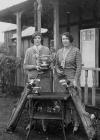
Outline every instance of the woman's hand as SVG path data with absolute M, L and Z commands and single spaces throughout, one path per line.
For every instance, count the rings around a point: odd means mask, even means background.
M 63 70 L 62 72 L 59 68 L 56 68 L 57 73 L 59 74 L 63 74 Z
M 77 87 L 77 82 L 74 78 L 73 82 L 73 86 L 76 87 Z
M 40 70 L 42 68 L 38 65 L 36 65 L 36 70 Z

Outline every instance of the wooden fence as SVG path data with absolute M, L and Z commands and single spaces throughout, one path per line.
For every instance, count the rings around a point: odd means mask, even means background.
M 89 78 L 88 74 L 90 70 L 92 73 L 92 81 L 93 81 L 92 85 L 91 89 L 92 87 L 92 94 L 91 92 L 92 97 L 92 101 L 91 101 L 93 106 L 97 105 L 96 104 L 96 94 L 97 82 L 97 78 L 99 71 L 100 73 L 100 68 L 92 68 L 88 67 L 90 68 L 86 67 L 82 67 L 82 71 L 85 71 L 85 76 L 84 74 L 85 78 L 85 84 L 83 88 L 84 88 L 84 103 L 87 105 L 88 104 L 89 94 L 88 77 Z M 19 78 L 17 76 L 17 86 L 20 86 L 18 85 L 23 86 L 25 85 L 25 74 L 23 70 L 23 68 L 21 68 L 20 73 L 21 71 Z
M 89 99 L 88 94 L 89 96 L 88 92 L 89 94 L 88 89 L 89 89 L 88 84 L 88 77 L 89 79 L 88 74 L 90 70 L 92 73 L 92 81 L 93 81 L 92 85 L 91 89 L 92 87 L 92 105 L 95 106 L 96 104 L 96 93 L 97 79 L 98 73 L 100 72 L 100 68 L 94 68 L 90 67 L 92 68 L 88 67 L 90 68 L 86 67 L 83 67 L 82 70 L 85 71 L 85 85 L 84 89 L 85 87 L 84 94 L 84 100 L 85 104 L 88 104 L 88 97 Z

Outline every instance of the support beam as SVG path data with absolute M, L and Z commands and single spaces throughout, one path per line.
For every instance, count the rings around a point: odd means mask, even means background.
M 16 55 L 18 58 L 21 58 L 21 18 L 22 12 L 17 12 L 16 15 L 17 31 L 17 42 Z M 21 86 L 21 76 L 20 78 L 21 74 L 21 70 L 19 69 L 17 69 L 17 77 L 16 75 L 17 86 Z
M 41 0 L 35 0 L 34 3 L 34 21 L 35 31 L 37 31 L 41 32 L 41 17 L 42 5 Z
M 92 77 L 93 81 L 92 92 L 92 105 L 95 106 L 96 104 L 96 87 L 95 89 L 96 85 L 96 71 L 94 70 L 92 70 Z
M 38 5 L 37 0 L 35 0 L 34 3 L 34 23 L 35 31 L 37 31 L 37 3 Z
M 42 5 L 41 0 L 37 0 L 38 4 L 37 11 L 37 22 L 38 26 L 37 24 L 37 29 L 40 33 L 41 31 L 41 17 Z
M 16 47 L 17 51 L 16 49 L 17 55 L 15 56 L 20 57 L 21 57 L 21 16 L 22 12 L 18 12 L 17 14 L 16 12 L 16 16 L 17 28 L 17 49 Z
M 54 30 L 53 28 L 54 32 L 54 46 L 55 50 L 58 50 L 59 48 L 59 2 L 60 1 L 56 0 L 53 6 L 54 6 Z
M 86 106 L 88 103 L 88 70 L 85 70 L 85 89 L 84 102 Z

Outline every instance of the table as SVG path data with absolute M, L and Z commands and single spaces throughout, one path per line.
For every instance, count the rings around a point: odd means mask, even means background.
M 65 93 L 61 94 L 63 93 L 40 93 L 40 95 L 36 95 L 32 94 L 28 95 L 27 97 L 29 104 L 29 112 L 30 126 L 29 130 L 27 134 L 27 140 L 28 140 L 29 136 L 29 135 L 31 131 L 32 120 L 34 119 L 39 120 L 39 119 L 42 120 L 57 120 L 61 121 L 62 127 L 64 138 L 64 140 L 66 140 L 65 130 L 64 125 L 65 116 L 66 112 L 66 101 L 69 99 L 70 95 Z M 54 101 L 58 101 L 60 103 L 61 111 L 55 112 L 40 112 L 42 111 L 38 112 L 37 109 L 39 101 L 40 102 L 43 101 L 44 103 L 50 101 L 48 102 L 52 101 L 50 102 Z

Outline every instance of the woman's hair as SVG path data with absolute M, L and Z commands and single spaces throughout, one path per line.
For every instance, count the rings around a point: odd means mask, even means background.
M 41 42 L 43 40 L 42 35 L 40 32 L 36 31 L 32 36 L 31 42 L 34 44 L 34 39 L 36 36 L 40 36 L 41 38 Z
M 72 43 L 74 39 L 73 40 L 73 36 L 68 32 L 64 32 L 66 33 L 62 33 L 61 36 L 61 43 L 62 41 L 62 36 L 66 36 L 69 40 L 71 43 Z

